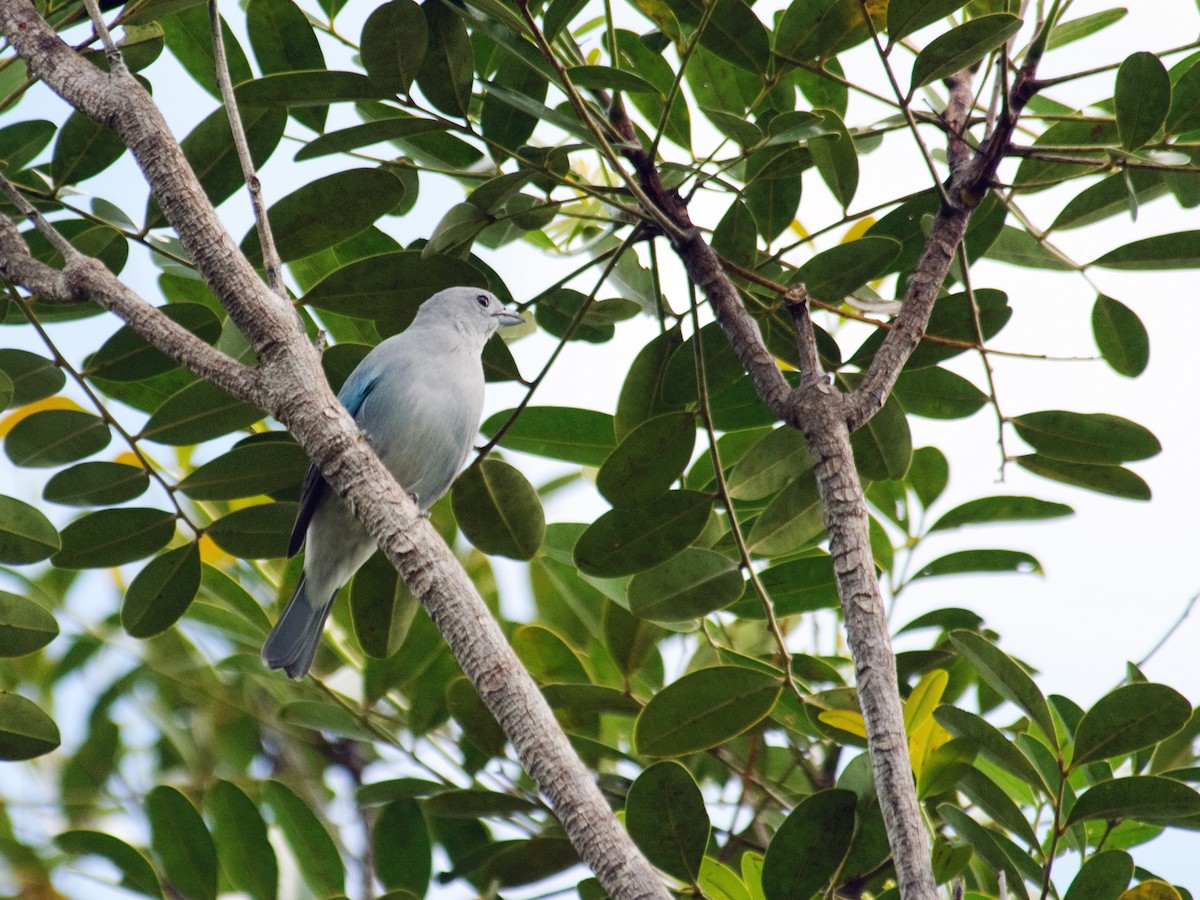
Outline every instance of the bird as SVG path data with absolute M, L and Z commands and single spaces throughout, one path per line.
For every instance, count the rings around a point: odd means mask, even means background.
M 409 327 L 372 348 L 346 380 L 338 396 L 388 470 L 414 499 L 423 515 L 450 487 L 471 450 L 481 416 L 485 384 L 481 356 L 485 343 L 498 329 L 522 323 L 520 314 L 508 309 L 490 291 L 463 286 L 444 289 L 423 302 Z M 270 669 L 283 669 L 291 679 L 301 679 L 310 668 L 336 594 L 373 553 L 377 545 L 325 481 L 316 465 L 310 465 L 303 481 L 298 512 L 287 551 L 290 558 L 306 545 L 303 573 L 288 604 L 263 645 L 262 659 Z

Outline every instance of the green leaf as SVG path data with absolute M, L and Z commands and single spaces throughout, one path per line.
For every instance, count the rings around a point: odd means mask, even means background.
M 12 395 L 8 402 L 8 406 L 21 407 L 56 394 L 65 384 L 66 376 L 52 361 L 28 351 L 17 349 L 0 349 L 0 368 L 8 377 L 12 385 Z
M 673 623 L 690 621 L 731 605 L 740 598 L 745 588 L 745 582 L 736 562 L 720 553 L 690 546 L 653 569 L 636 574 L 630 582 L 628 592 L 629 609 L 635 616 L 657 622 Z
M 43 497 L 46 501 L 71 506 L 104 506 L 120 504 L 140 496 L 149 487 L 149 475 L 140 467 L 105 461 L 94 461 L 81 463 L 56 473 L 47 483 L 43 491 Z
M 126 324 L 109 338 L 88 361 L 85 375 L 116 381 L 139 381 L 174 369 L 180 364 L 165 355 Z M 222 328 L 221 321 L 212 310 L 205 306 L 193 303 L 171 303 L 160 307 L 159 311 L 169 319 L 182 326 L 209 344 L 215 343 L 220 336 Z
M 899 254 L 902 246 L 899 241 L 886 237 L 865 236 L 857 240 L 841 244 L 820 253 L 800 266 L 790 283 L 804 285 L 812 297 L 830 303 L 839 304 L 847 297 L 887 271 Z
M 278 885 L 278 865 L 275 852 L 269 841 L 266 825 L 256 805 L 236 784 L 219 778 L 205 796 L 205 806 L 212 823 L 212 833 L 221 863 L 221 869 L 235 889 L 247 894 L 255 900 L 276 900 Z
M 1062 900 L 1118 900 L 1128 886 L 1135 870 L 1133 858 L 1125 851 L 1108 849 L 1091 855 L 1080 868 Z
M 0 761 L 19 761 L 29 759 L 52 752 L 60 745 L 59 731 L 54 721 L 32 702 L 18 695 L 0 690 Z
M 736 196 L 713 231 L 711 244 L 714 250 L 730 262 L 747 267 L 754 267 L 756 252 L 756 223 L 749 208 L 742 198 Z
M 1025 190 L 1040 190 L 1062 181 L 1084 175 L 1095 174 L 1110 157 L 1107 148 L 1115 148 L 1119 142 L 1114 122 L 1099 122 L 1081 113 L 1079 117 L 1058 122 L 1048 128 L 1034 142 L 1034 146 L 1071 147 L 1070 157 L 1092 162 L 1062 163 L 1032 157 L 1021 161 L 1013 182 Z
M 331 247 L 367 229 L 379 218 L 392 210 L 403 199 L 404 183 L 387 169 L 357 168 L 338 172 L 316 179 L 273 204 L 268 213 L 280 257 L 285 261 L 294 260 Z M 242 250 L 256 265 L 262 261 L 257 232 L 252 229 L 242 242 Z
M 960 808 L 949 803 L 942 803 L 936 808 L 939 814 L 969 846 L 975 855 L 992 870 L 1004 872 L 1009 879 L 1009 883 L 1018 900 L 1029 900 L 1028 894 L 1021 872 L 1005 853 L 1002 844 L 1003 838 L 996 832 L 982 826 Z
M 383 555 L 376 552 L 359 570 L 350 583 L 350 608 L 355 635 L 366 654 L 377 659 L 386 659 L 399 650 L 408 634 L 410 625 L 420 606 L 419 602 Z
M 274 813 L 275 822 L 282 831 L 296 859 L 305 882 L 311 891 L 319 896 L 341 894 L 345 886 L 345 868 L 334 842 L 320 821 L 301 798 L 283 783 L 275 780 L 268 780 L 264 786 L 264 798 Z
M 524 476 L 514 467 L 498 459 L 485 459 L 467 469 L 455 482 L 451 498 L 455 518 L 468 540 L 484 553 L 522 560 L 531 560 L 537 552 L 545 535 L 545 517 L 537 492 Z
M 293 726 L 335 735 L 358 741 L 366 741 L 372 739 L 372 733 L 346 708 L 326 702 L 311 700 L 297 700 L 286 705 L 279 712 L 278 717 L 280 722 Z
M 0 590 L 0 657 L 18 657 L 37 651 L 52 641 L 60 632 L 54 615 L 37 603 L 22 596 Z
M 360 48 L 363 65 L 372 81 L 391 92 L 407 94 L 425 58 L 429 38 L 424 12 L 413 0 L 391 0 L 375 8 L 363 25 Z
M 475 789 L 455 790 L 438 790 L 425 800 L 425 809 L 430 816 L 441 818 L 447 817 L 454 818 L 506 817 L 516 813 L 531 813 L 539 807 L 522 797 L 493 791 Z
M 681 477 L 691 457 L 696 439 L 696 424 L 693 414 L 688 412 L 676 412 L 657 416 L 638 425 L 621 441 L 600 468 L 596 478 L 596 485 L 602 495 L 615 507 L 644 504 L 655 496 L 664 493 Z
M 210 21 L 207 9 L 202 5 L 191 5 L 180 9 L 174 14 L 157 18 L 167 46 L 199 86 L 211 95 L 219 99 L 220 91 L 216 80 L 215 61 Z M 254 77 L 247 59 L 239 43 L 222 17 L 221 28 L 231 82 L 236 85 L 249 81 Z
M 1200 70 L 1193 59 L 1192 63 L 1177 79 L 1171 89 L 1171 101 L 1165 124 L 1166 134 L 1176 134 L 1192 130 L 1200 126 Z
M 946 369 L 935 366 L 913 370 L 904 369 L 897 380 L 894 392 L 897 399 L 906 412 L 928 418 L 943 419 L 965 418 L 971 416 L 987 402 L 988 396 L 967 379 Z
M 1166 193 L 1168 188 L 1167 182 L 1162 173 L 1143 169 L 1124 171 L 1101 180 L 1084 189 L 1065 205 L 1054 220 L 1050 230 L 1059 230 L 1082 227 L 1098 222 L 1115 215 L 1135 214 L 1138 207 Z
M 104 858 L 114 866 L 120 874 L 119 886 L 161 900 L 162 894 L 158 878 L 151 864 L 141 852 L 115 836 L 101 832 L 82 830 L 64 831 L 54 837 L 54 843 L 62 852 L 74 856 L 94 855 Z
M 593 714 L 600 712 L 626 716 L 635 716 L 643 706 L 638 700 L 615 688 L 592 684 L 558 682 L 541 686 L 542 693 L 552 708 L 570 712 L 575 715 Z
M 857 152 L 853 138 L 838 114 L 832 110 L 821 110 L 824 128 L 834 133 L 809 140 L 808 147 L 815 166 L 829 190 L 844 208 L 849 206 L 857 190 L 859 175 Z
M 713 499 L 710 495 L 694 491 L 672 490 L 642 505 L 613 509 L 604 514 L 584 531 L 574 548 L 574 562 L 584 574 L 605 578 L 629 575 L 650 569 L 665 561 L 691 544 L 701 533 L 712 509 Z
M 998 549 L 975 549 L 954 552 L 941 557 L 926 565 L 914 576 L 914 580 L 920 578 L 962 574 L 991 573 L 1044 574 L 1041 564 L 1036 557 L 1024 552 Z
M 1024 229 L 1004 225 L 999 234 L 987 250 L 987 259 L 1022 267 L 1055 271 L 1074 271 L 1078 267 L 1051 249 L 1042 241 L 1036 238 Z
M 0 369 L 0 410 L 6 409 L 11 403 L 14 393 L 14 387 L 12 381 L 4 371 Z
M 515 153 L 529 140 L 539 121 L 538 116 L 508 101 L 513 94 L 527 98 L 534 104 L 544 104 L 548 89 L 548 81 L 540 72 L 528 66 L 520 59 L 514 56 L 502 59 L 493 80 L 504 89 L 500 91 L 493 91 L 490 85 L 485 95 L 480 114 L 480 127 L 485 137 L 494 142 L 504 151 Z M 502 158 L 504 153 L 497 154 L 495 148 L 489 148 L 495 157 Z
M 625 805 L 625 823 L 631 837 L 653 865 L 683 882 L 696 882 L 709 838 L 710 825 L 702 794 L 687 769 L 674 761 L 661 761 L 645 769 L 630 786 Z
M 716 0 L 706 28 L 700 38 L 701 45 L 717 56 L 742 69 L 760 76 L 765 74 L 770 60 L 770 39 L 766 28 L 744 0 Z M 698 26 L 705 4 L 700 0 L 674 0 L 670 5 L 681 23 L 693 28 Z
M 23 565 L 41 561 L 57 551 L 61 546 L 60 537 L 53 525 L 38 509 L 14 498 L 0 495 L 0 565 Z
M 977 339 L 976 314 L 978 310 L 978 325 L 986 342 L 998 334 L 1011 318 L 1012 313 L 1006 293 L 991 289 L 979 289 L 974 292 L 974 304 L 965 292 L 938 298 L 925 334 L 963 342 L 966 346 L 953 346 L 922 340 L 906 364 L 907 371 L 926 368 L 963 353 L 967 346 L 973 346 Z M 868 366 L 884 337 L 881 329 L 869 337 L 854 354 L 849 362 L 864 369 Z
M 983 16 L 971 19 L 934 39 L 918 55 L 913 66 L 910 94 L 930 82 L 948 77 L 972 65 L 1004 44 L 1019 31 L 1022 21 L 1016 16 L 1004 13 Z
M 734 666 L 716 666 L 691 672 L 654 694 L 634 723 L 634 741 L 639 754 L 655 757 L 680 756 L 717 746 L 745 732 L 766 717 L 774 706 L 782 687 L 780 678 L 758 670 Z
M 79 183 L 103 172 L 125 153 L 125 145 L 115 133 L 78 112 L 73 112 L 59 129 L 50 167 L 50 175 L 57 186 Z
M 1158 776 L 1136 775 L 1100 782 L 1081 794 L 1072 808 L 1063 827 L 1068 828 L 1076 823 L 1091 820 L 1118 820 L 1131 819 L 1148 822 L 1192 817 L 1200 814 L 1200 794 L 1182 782 Z
M 195 469 L 177 484 L 177 489 L 196 500 L 227 500 L 274 493 L 300 484 L 308 464 L 308 458 L 302 448 L 291 440 L 252 440 L 238 445 L 228 452 Z
M 406 115 L 399 115 L 323 134 L 311 141 L 298 151 L 295 157 L 296 162 L 326 155 L 354 150 L 379 143 L 388 142 L 432 132 L 446 131 L 449 126 L 445 122 Z
M 946 18 L 964 5 L 967 0 L 891 0 L 887 7 L 887 31 L 890 43 L 896 43 L 921 28 Z
M 957 786 L 972 802 L 986 813 L 995 822 L 1014 834 L 1031 847 L 1037 845 L 1039 841 L 1036 833 L 1024 814 L 1008 793 L 977 768 L 972 767 L 967 769 L 957 781 Z
M 1056 748 L 1057 736 L 1047 702 L 1033 680 L 1025 670 L 1010 657 L 981 635 L 969 631 L 959 630 L 951 633 L 949 637 L 954 646 L 972 665 L 991 688 L 1024 711 Z
M 1127 377 L 1137 377 L 1145 370 L 1149 355 L 1149 339 L 1144 325 L 1133 310 L 1113 298 L 1100 294 L 1092 309 L 1092 330 L 1095 341 L 1105 362 L 1116 372 Z
M 1114 8 L 1083 16 L 1075 19 L 1057 23 L 1051 31 L 1046 46 L 1048 51 L 1091 35 L 1120 20 L 1128 14 L 1128 10 L 1124 8 Z
M 823 888 L 837 871 L 844 856 L 849 849 L 855 826 L 857 797 L 851 790 L 828 790 L 813 794 L 803 799 L 785 819 L 768 846 L 762 873 L 762 889 L 767 900 L 790 900 L 809 896 Z
M 851 444 L 856 464 L 862 478 L 869 481 L 894 480 L 903 478 L 909 467 L 912 455 L 912 436 L 903 408 L 894 396 L 889 396 L 879 411 L 862 427 L 851 435 Z
M 447 115 L 465 119 L 469 109 L 474 71 L 473 51 L 469 36 L 458 11 L 442 3 L 426 3 L 421 6 L 425 14 L 428 37 L 427 49 L 416 79 L 421 91 L 433 106 Z
M 952 509 L 943 515 L 929 528 L 930 532 L 953 529 L 967 525 L 1052 519 L 1072 515 L 1073 509 L 1067 505 L 1025 496 L 994 496 L 970 501 Z
M 215 844 L 202 818 L 188 799 L 178 789 L 160 784 L 150 792 L 146 799 L 146 813 L 151 829 L 151 847 L 171 885 L 185 897 L 213 900 L 217 897 L 218 877 L 218 861 Z
M 13 173 L 31 163 L 52 140 L 57 132 L 55 123 L 45 120 L 32 120 L 12 124 L 0 129 L 0 164 L 6 172 Z
M 29 467 L 50 467 L 76 461 L 100 451 L 110 443 L 111 435 L 107 423 L 98 416 L 78 410 L 58 409 L 38 411 L 18 421 L 11 429 L 5 439 L 5 453 L 15 465 Z
M 391 95 L 360 72 L 318 71 L 270 74 L 238 85 L 235 93 L 240 108 L 257 106 L 266 107 L 289 107 L 324 106 L 330 103 L 378 100 Z
M 804 473 L 781 490 L 756 519 L 747 536 L 747 542 L 751 551 L 760 556 L 778 556 L 793 553 L 819 537 L 825 529 L 824 513 L 814 477 L 810 471 Z
M 539 625 L 522 625 L 513 633 L 512 644 L 515 652 L 534 678 L 540 683 L 576 683 L 589 680 L 587 674 L 577 654 L 566 641 L 553 630 Z
M 1003 770 L 1036 788 L 1045 789 L 1045 783 L 1037 770 L 1009 738 L 981 717 L 951 706 L 940 706 L 934 712 L 934 718 L 954 736 L 968 741 L 979 749 L 980 753 Z
M 264 75 L 287 72 L 325 69 L 325 60 L 312 26 L 307 17 L 292 0 L 249 0 L 246 7 L 246 28 L 255 56 Z M 305 107 L 295 110 L 294 115 L 298 122 L 318 132 L 324 130 L 327 109 L 323 107 Z
M 199 381 L 189 385 L 171 396 L 152 414 L 141 431 L 140 438 L 172 446 L 183 446 L 197 444 L 246 427 L 264 418 L 263 412 L 230 396 L 218 387 L 205 381 Z
M 728 339 L 717 322 L 711 322 L 700 329 L 700 347 L 704 360 L 704 378 L 707 391 L 711 394 L 717 393 L 734 384 L 744 377 L 744 369 Z M 684 342 L 671 358 L 668 364 L 663 385 L 663 395 L 666 402 L 682 405 L 695 402 L 699 398 L 696 365 L 696 339 L 694 335 Z
M 1161 451 L 1161 445 L 1155 436 L 1142 426 L 1121 417 L 1105 414 L 1084 414 L 1066 411 L 1042 411 L 1019 416 L 1010 420 L 1020 436 L 1042 456 L 1069 462 L 1110 465 L 1152 457 Z
M 676 404 L 667 401 L 664 396 L 669 362 L 682 343 L 681 332 L 677 327 L 658 335 L 643 347 L 634 359 L 622 385 L 617 403 L 614 424 L 616 440 L 623 440 L 638 426 L 654 417 L 678 408 Z
M 199 590 L 201 575 L 199 546 L 196 541 L 168 551 L 149 562 L 132 581 L 127 591 L 121 610 L 122 625 L 131 636 L 144 639 L 158 634 L 169 628 L 184 614 Z
M 1117 128 L 1123 148 L 1132 151 L 1141 147 L 1152 139 L 1165 122 L 1171 103 L 1171 82 L 1165 66 L 1155 55 L 1147 52 L 1134 52 L 1123 61 L 1117 72 L 1114 101 Z
M 948 462 L 941 451 L 933 447 L 923 447 L 914 451 L 912 462 L 906 479 L 922 504 L 927 508 L 940 496 L 948 484 L 949 472 Z
M 755 500 L 770 496 L 810 470 L 812 463 L 803 433 L 789 426 L 781 426 L 770 432 L 743 454 L 727 477 L 726 485 L 731 497 L 740 500 Z
M 421 251 L 404 251 L 367 257 L 336 269 L 311 288 L 304 297 L 304 303 L 323 310 L 360 318 L 385 319 L 390 326 L 389 331 L 399 331 L 411 322 L 420 304 L 438 291 L 455 285 L 487 287 L 487 280 L 483 273 L 464 261 L 442 257 L 423 257 Z
M 773 156 L 752 178 L 749 165 L 747 169 L 747 183 L 742 194 L 745 204 L 753 219 L 758 232 L 768 244 L 776 239 L 794 222 L 801 197 L 802 181 L 792 161 L 806 158 L 801 150 L 793 149 Z M 743 128 L 752 127 L 749 123 L 743 123 Z
M 1144 480 L 1134 473 L 1120 466 L 1067 462 L 1039 454 L 1028 454 L 1016 458 L 1016 462 L 1022 467 L 1042 477 L 1109 495 L 1137 500 L 1150 500 L 1151 490 Z
M 372 842 L 376 876 L 385 888 L 407 890 L 417 897 L 424 897 L 429 886 L 432 867 L 432 849 L 428 826 L 417 801 L 411 798 L 401 798 L 386 804 L 380 812 L 372 831 Z
M 228 115 L 223 108 L 218 108 L 199 123 L 181 142 L 184 154 L 214 207 L 245 187 L 244 176 L 233 140 Z M 287 111 L 279 108 L 244 106 L 239 110 L 252 161 L 257 169 L 266 163 L 282 138 L 287 120 Z M 155 201 L 150 199 L 146 211 L 147 229 L 165 225 L 165 220 Z M 170 309 L 169 305 L 163 308 L 164 312 Z
M 1104 696 L 1086 713 L 1075 730 L 1071 769 L 1089 762 L 1121 756 L 1152 746 L 1178 732 L 1190 719 L 1192 711 L 1190 703 L 1180 693 L 1165 685 L 1142 682 L 1124 685 Z
M 836 608 L 839 603 L 836 580 L 829 555 L 822 554 L 793 560 L 766 568 L 759 573 L 760 580 L 771 599 L 773 610 L 778 618 L 825 608 Z M 747 593 L 734 609 L 740 618 L 764 620 L 765 613 L 757 597 Z
M 583 465 L 600 466 L 615 447 L 613 417 L 606 413 L 570 407 L 526 407 L 500 439 L 500 445 L 512 450 Z M 493 438 L 516 410 L 500 411 L 488 418 L 481 427 L 481 431 L 487 438 Z
M 236 510 L 221 517 L 207 527 L 206 533 L 217 545 L 230 554 L 246 559 L 282 558 L 286 556 L 291 533 L 296 518 L 297 504 L 289 502 L 254 505 Z
M 1167 270 L 1200 268 L 1200 255 L 1196 251 L 1197 243 L 1200 239 L 1200 231 L 1185 231 L 1151 237 L 1129 243 L 1103 254 L 1091 264 L 1102 268 L 1136 270 Z
M 149 508 L 132 507 L 100 510 L 88 514 L 69 524 L 61 533 L 62 547 L 50 560 L 58 568 L 71 569 L 102 568 L 120 565 L 150 556 L 169 543 L 175 532 L 175 514 L 166 511 Z
M 663 135 L 690 153 L 691 147 L 691 119 L 687 101 L 681 92 L 677 92 L 664 119 L 664 103 L 675 80 L 675 71 L 659 51 L 633 31 L 617 29 L 617 42 L 622 70 L 635 72 L 656 88 L 656 93 L 635 92 L 630 95 L 632 103 L 650 123 L 664 122 Z M 577 0 L 560 0 L 561 3 L 573 3 Z

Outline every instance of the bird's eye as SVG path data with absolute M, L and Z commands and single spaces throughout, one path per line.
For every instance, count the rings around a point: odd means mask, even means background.
M 477 304 L 482 308 L 487 308 L 489 304 L 490 299 L 488 295 L 484 294 L 478 294 L 475 298 Z

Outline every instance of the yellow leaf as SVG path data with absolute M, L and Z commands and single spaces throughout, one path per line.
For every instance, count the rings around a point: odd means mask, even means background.
M 1149 880 L 1129 888 L 1120 895 L 1118 900 L 1182 900 L 1181 894 L 1172 886 L 1159 880 Z
M 819 720 L 830 726 L 866 739 L 865 723 L 861 714 L 850 710 L 824 710 L 818 714 Z
M 905 732 L 911 734 L 926 721 L 930 719 L 934 710 L 938 706 L 948 683 L 948 672 L 938 669 L 925 674 L 905 702 L 904 711 Z
M 131 451 L 127 450 L 114 458 L 113 462 L 124 464 L 140 468 L 142 464 L 141 460 Z
M 845 233 L 840 243 L 845 244 L 858 240 L 875 224 L 876 220 L 873 216 L 867 216 L 855 222 Z
M 0 421 L 0 437 L 5 436 L 21 420 L 36 412 L 47 410 L 82 410 L 79 404 L 69 398 L 56 395 L 26 405 L 15 410 Z
M 225 569 L 234 561 L 233 557 L 216 545 L 208 535 L 200 535 L 199 543 L 201 561 L 219 569 Z
M 798 237 L 803 238 L 809 237 L 809 232 L 798 219 L 794 219 L 790 225 L 790 230 L 795 233 Z

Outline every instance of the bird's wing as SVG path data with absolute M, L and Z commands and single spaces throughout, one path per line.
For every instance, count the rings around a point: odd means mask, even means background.
M 306 472 L 301 491 L 298 512 L 288 546 L 288 558 L 294 556 L 303 544 L 308 527 L 321 500 L 330 488 L 316 466 L 310 464 Z M 352 416 L 356 418 L 365 400 L 378 381 L 378 371 L 366 371 L 361 365 L 349 377 L 338 394 L 338 398 Z

